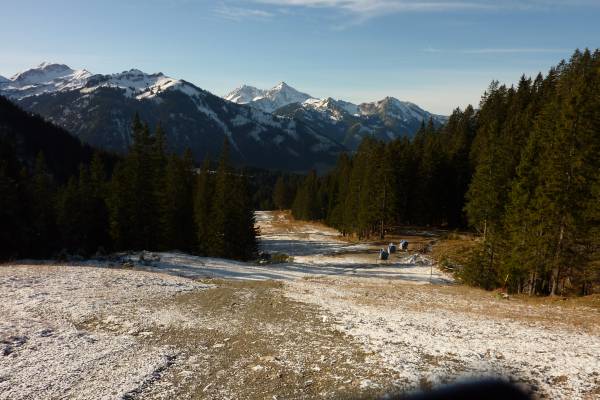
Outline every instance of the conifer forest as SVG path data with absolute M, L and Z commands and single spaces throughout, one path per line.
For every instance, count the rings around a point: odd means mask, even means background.
M 196 167 L 189 151 L 180 156 L 167 152 L 163 129 L 159 124 L 154 131 L 137 116 L 133 119 L 131 148 L 125 157 L 116 157 L 106 153 L 75 148 L 89 157 L 69 174 L 50 170 L 41 149 L 28 168 L 16 158 L 15 145 L 8 128 L 1 147 L 3 158 L 0 167 L 0 187 L 3 218 L 1 257 L 6 258 L 24 257 L 43 258 L 72 254 L 87 257 L 118 251 L 145 250 L 178 250 L 192 254 L 247 260 L 257 257 L 257 243 L 252 201 L 244 175 L 232 168 L 228 156 L 228 143 L 224 145 L 216 170 L 212 169 L 208 158 L 200 169 Z M 57 128 L 42 124 L 36 128 L 50 130 Z
M 530 78 L 523 76 L 514 88 L 492 82 L 484 94 L 478 108 L 455 109 L 445 126 L 436 129 L 431 122 L 423 124 L 412 141 L 405 138 L 386 143 L 366 138 L 354 155 L 341 155 L 334 170 L 322 178 L 311 172 L 299 186 L 294 201 L 286 200 L 281 182 L 275 189 L 275 203 L 283 207 L 290 205 L 296 219 L 321 220 L 345 234 L 364 238 L 376 236 L 383 238 L 387 230 L 402 225 L 445 227 L 449 229 L 471 229 L 481 237 L 481 243 L 459 275 L 465 283 L 489 289 L 506 287 L 513 292 L 535 294 L 557 294 L 566 290 L 583 295 L 591 293 L 600 283 L 600 74 L 600 52 L 576 51 L 569 61 L 560 63 L 546 74 Z

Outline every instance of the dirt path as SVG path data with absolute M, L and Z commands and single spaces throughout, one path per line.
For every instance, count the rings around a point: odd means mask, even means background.
M 218 289 L 181 295 L 170 306 L 182 312 L 198 313 L 206 323 L 185 329 L 174 328 L 158 329 L 152 337 L 152 342 L 171 345 L 180 350 L 177 362 L 160 380 L 170 384 L 169 393 L 173 398 L 252 399 L 350 398 L 359 393 L 379 393 L 378 387 L 371 387 L 371 381 L 384 379 L 390 387 L 394 372 L 383 375 L 382 370 L 365 361 L 367 357 L 360 344 L 331 327 L 319 308 L 294 301 L 285 296 L 280 283 L 270 282 L 218 282 Z M 151 385 L 141 393 L 143 398 L 165 398 L 165 384 Z M 166 306 L 156 305 L 160 309 Z
M 344 242 L 335 231 L 320 225 L 293 221 L 286 213 L 258 213 L 264 250 L 284 252 L 294 257 L 289 263 L 270 265 L 250 264 L 171 253 L 159 253 L 160 260 L 139 263 L 139 254 L 130 257 L 137 267 L 128 270 L 107 262 L 89 262 L 84 265 L 0 265 L 0 399 L 40 398 L 189 399 L 256 399 L 349 398 L 410 390 L 480 375 L 504 376 L 530 387 L 539 397 L 595 399 L 600 395 L 600 308 L 592 303 L 568 302 L 534 302 L 523 299 L 499 300 L 489 293 L 452 284 L 452 278 L 436 270 L 427 258 L 412 254 L 398 254 L 385 264 L 376 262 L 377 246 Z

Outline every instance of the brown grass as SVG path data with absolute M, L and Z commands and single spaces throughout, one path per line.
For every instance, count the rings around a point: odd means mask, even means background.
M 464 265 L 467 261 L 472 251 L 476 246 L 478 242 L 477 237 L 463 234 L 459 236 L 452 236 L 449 238 L 443 238 L 435 242 L 429 255 L 439 263 L 447 262 L 451 265 Z
M 566 330 L 583 331 L 593 334 L 600 331 L 600 310 L 597 306 L 600 296 L 588 296 L 588 298 L 572 298 L 565 300 L 557 298 L 531 298 L 527 296 L 511 297 L 507 300 L 497 298 L 493 292 L 461 285 L 408 285 L 402 282 L 390 281 L 385 283 L 360 280 L 341 281 L 327 278 L 316 278 L 312 281 L 328 285 L 340 285 L 354 302 L 371 306 L 388 306 L 393 303 L 415 311 L 426 311 L 432 309 L 446 310 L 450 313 L 461 313 L 527 323 L 535 323 L 550 327 L 560 326 Z

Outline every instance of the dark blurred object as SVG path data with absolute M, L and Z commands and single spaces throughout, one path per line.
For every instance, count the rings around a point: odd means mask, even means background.
M 529 400 L 533 398 L 514 385 L 498 380 L 484 380 L 480 381 L 454 384 L 442 387 L 428 392 L 396 397 L 390 399 L 405 400 L 500 400 Z

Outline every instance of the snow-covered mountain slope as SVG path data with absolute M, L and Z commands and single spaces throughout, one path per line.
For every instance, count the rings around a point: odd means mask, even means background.
M 266 95 L 266 90 L 259 89 L 252 86 L 244 85 L 235 89 L 223 98 L 229 101 L 239 104 L 247 104 L 251 102 L 256 99 L 262 98 Z
M 5 84 L 3 83 L 8 83 L 9 81 L 8 79 L 0 75 L 0 85 Z
M 330 97 L 325 99 L 310 99 L 300 104 L 305 109 L 310 110 L 314 110 L 323 114 L 333 120 L 337 120 L 339 121 L 343 119 L 348 115 L 357 117 L 360 116 L 360 111 L 358 106 L 352 103 L 340 100 L 336 100 Z
M 240 104 L 246 104 L 267 112 L 273 112 L 280 108 L 293 103 L 300 103 L 313 98 L 309 95 L 298 91 L 284 82 L 281 82 L 272 88 L 267 90 L 259 89 L 251 86 L 245 85 L 234 90 L 224 97 L 226 100 Z
M 53 93 L 57 91 L 67 91 L 83 87 L 92 75 L 90 72 L 84 69 L 78 70 L 74 70 L 63 64 L 53 64 L 45 62 L 36 67 L 20 73 L 16 74 L 6 81 L 0 87 L 2 94 L 14 99 L 21 99 L 30 96 L 46 93 Z
M 385 141 L 395 139 L 402 136 L 413 136 L 422 124 L 432 119 L 435 125 L 441 125 L 446 122 L 447 117 L 429 113 L 413 103 L 398 100 L 392 97 L 388 97 L 376 102 L 357 104 L 331 98 L 318 99 L 292 88 L 283 82 L 268 91 L 245 85 L 229 93 L 224 99 L 241 104 L 246 104 L 277 115 L 289 117 L 301 121 L 334 140 L 342 142 L 350 150 L 354 150 L 365 136 L 371 136 Z
M 193 85 L 185 81 L 172 78 L 166 76 L 162 73 L 147 74 L 137 69 L 130 70 L 110 75 L 95 75 L 88 80 L 86 87 L 82 89 L 82 93 L 89 93 L 101 88 L 115 88 L 123 90 L 125 95 L 129 97 L 134 97 L 139 100 L 146 98 L 152 98 L 161 93 L 168 90 L 179 90 L 192 96 L 202 92 Z
M 343 144 L 350 150 L 355 150 L 365 136 L 369 136 L 385 141 L 393 140 L 403 136 L 411 137 L 416 133 L 423 122 L 427 122 L 431 119 L 436 127 L 446 122 L 446 117 L 432 114 L 409 102 L 404 102 L 388 97 L 380 101 L 357 105 L 346 101 L 329 98 L 325 99 L 309 99 L 301 103 L 294 103 L 276 110 L 275 114 L 290 117 L 302 121 L 323 134 Z
M 64 64 L 53 64 L 45 62 L 34 68 L 20 73 L 4 81 L 1 89 L 3 94 L 13 99 L 19 100 L 29 96 L 75 90 L 80 90 L 84 93 L 90 93 L 101 87 L 123 89 L 126 96 L 139 99 L 146 98 L 151 98 L 163 91 L 171 89 L 194 92 L 191 85 L 184 81 L 171 78 L 160 73 L 148 74 L 136 69 L 108 75 L 95 75 L 84 69 L 80 70 L 74 70 Z
M 27 110 L 40 114 L 49 120 L 67 129 L 85 142 L 101 148 L 124 153 L 130 144 L 130 127 L 133 115 L 137 113 L 152 126 L 162 121 L 167 133 L 168 144 L 173 151 L 182 152 L 189 147 L 198 160 L 208 156 L 216 157 L 226 136 L 230 140 L 233 160 L 243 165 L 299 171 L 315 168 L 324 169 L 333 164 L 338 153 L 344 150 L 340 144 L 299 121 L 287 117 L 274 115 L 255 108 L 232 103 L 199 88 L 188 82 L 168 77 L 161 73 L 149 74 L 134 69 L 120 73 L 105 75 L 94 75 L 84 70 L 77 71 L 61 64 L 43 64 L 38 67 L 16 75 L 0 87 L 0 94 L 7 96 Z
M 436 122 L 442 123 L 446 121 L 447 117 L 439 115 L 432 114 L 424 110 L 415 104 L 410 102 L 402 101 L 392 97 L 387 97 L 382 100 L 370 103 L 363 103 L 358 106 L 360 114 L 366 116 L 378 115 L 385 118 L 389 118 L 399 120 L 408 121 L 412 119 L 427 121 L 431 118 Z

